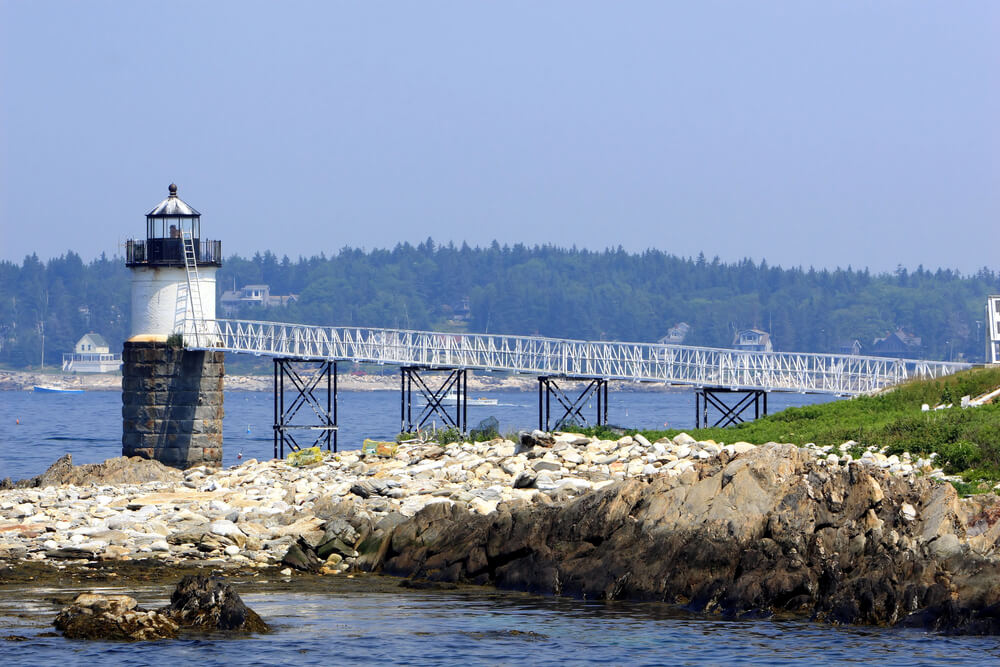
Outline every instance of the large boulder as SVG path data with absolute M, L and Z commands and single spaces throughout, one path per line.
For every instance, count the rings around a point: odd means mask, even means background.
M 256 612 L 248 608 L 232 587 L 220 579 L 201 575 L 187 575 L 178 585 L 172 595 L 170 604 L 161 610 L 183 627 L 207 631 L 229 631 L 255 633 L 269 632 L 269 628 Z

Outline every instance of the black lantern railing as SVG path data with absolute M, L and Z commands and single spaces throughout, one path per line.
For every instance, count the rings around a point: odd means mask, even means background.
M 128 240 L 126 246 L 126 266 L 148 265 L 169 266 L 185 266 L 183 242 L 180 238 L 152 238 L 143 240 Z M 208 265 L 221 266 L 222 262 L 221 241 L 194 239 L 194 246 L 196 261 L 199 266 Z

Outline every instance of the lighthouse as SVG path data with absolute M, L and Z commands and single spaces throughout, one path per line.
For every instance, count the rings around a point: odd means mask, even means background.
M 215 276 L 221 264 L 221 241 L 202 239 L 201 214 L 178 196 L 176 184 L 169 185 L 167 198 L 146 214 L 146 239 L 130 239 L 126 245 L 126 264 L 131 273 L 131 335 L 123 347 L 123 455 L 154 459 L 175 467 L 186 468 L 199 464 L 221 466 L 224 358 L 222 352 L 186 349 L 185 343 L 204 347 L 216 313 Z

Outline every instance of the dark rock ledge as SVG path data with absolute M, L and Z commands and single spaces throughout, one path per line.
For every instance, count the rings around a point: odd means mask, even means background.
M 181 631 L 252 633 L 266 633 L 270 629 L 259 616 L 247 607 L 228 583 L 202 575 L 185 576 L 171 596 L 171 603 L 160 610 L 141 609 L 134 598 L 125 595 L 81 594 L 55 618 L 54 624 L 68 639 L 82 639 L 144 641 L 177 638 Z
M 368 568 L 411 578 L 493 585 L 506 589 L 604 599 L 654 600 L 682 604 L 692 609 L 738 616 L 793 612 L 835 623 L 915 626 L 948 633 L 1000 634 L 1000 504 L 994 495 L 960 502 L 952 486 L 927 479 L 906 480 L 859 464 L 833 468 L 820 465 L 812 454 L 788 444 L 759 447 L 730 461 L 726 456 L 704 462 L 679 476 L 627 480 L 561 505 L 500 506 L 495 514 L 477 515 L 458 505 L 433 504 L 364 546 L 359 563 Z

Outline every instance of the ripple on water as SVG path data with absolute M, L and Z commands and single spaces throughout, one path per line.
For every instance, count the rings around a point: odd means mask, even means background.
M 6 667 L 55 663 L 69 664 L 134 665 L 191 662 L 201 665 L 402 663 L 427 665 L 498 664 L 619 664 L 642 665 L 683 664 L 832 664 L 871 663 L 899 665 L 980 664 L 1000 660 L 998 642 L 991 638 L 948 638 L 915 631 L 833 626 L 799 621 L 733 621 L 687 614 L 665 605 L 646 603 L 601 603 L 475 590 L 442 592 L 384 591 L 375 592 L 269 593 L 243 594 L 245 601 L 275 627 L 274 634 L 240 639 L 213 637 L 133 644 L 70 641 L 57 637 L 39 637 L 59 607 L 47 593 L 28 606 L 12 602 L 21 595 L 5 595 L 0 607 L 0 635 L 14 634 L 32 636 L 31 640 L 0 645 Z M 137 592 L 149 604 L 165 602 L 166 590 L 153 588 Z

